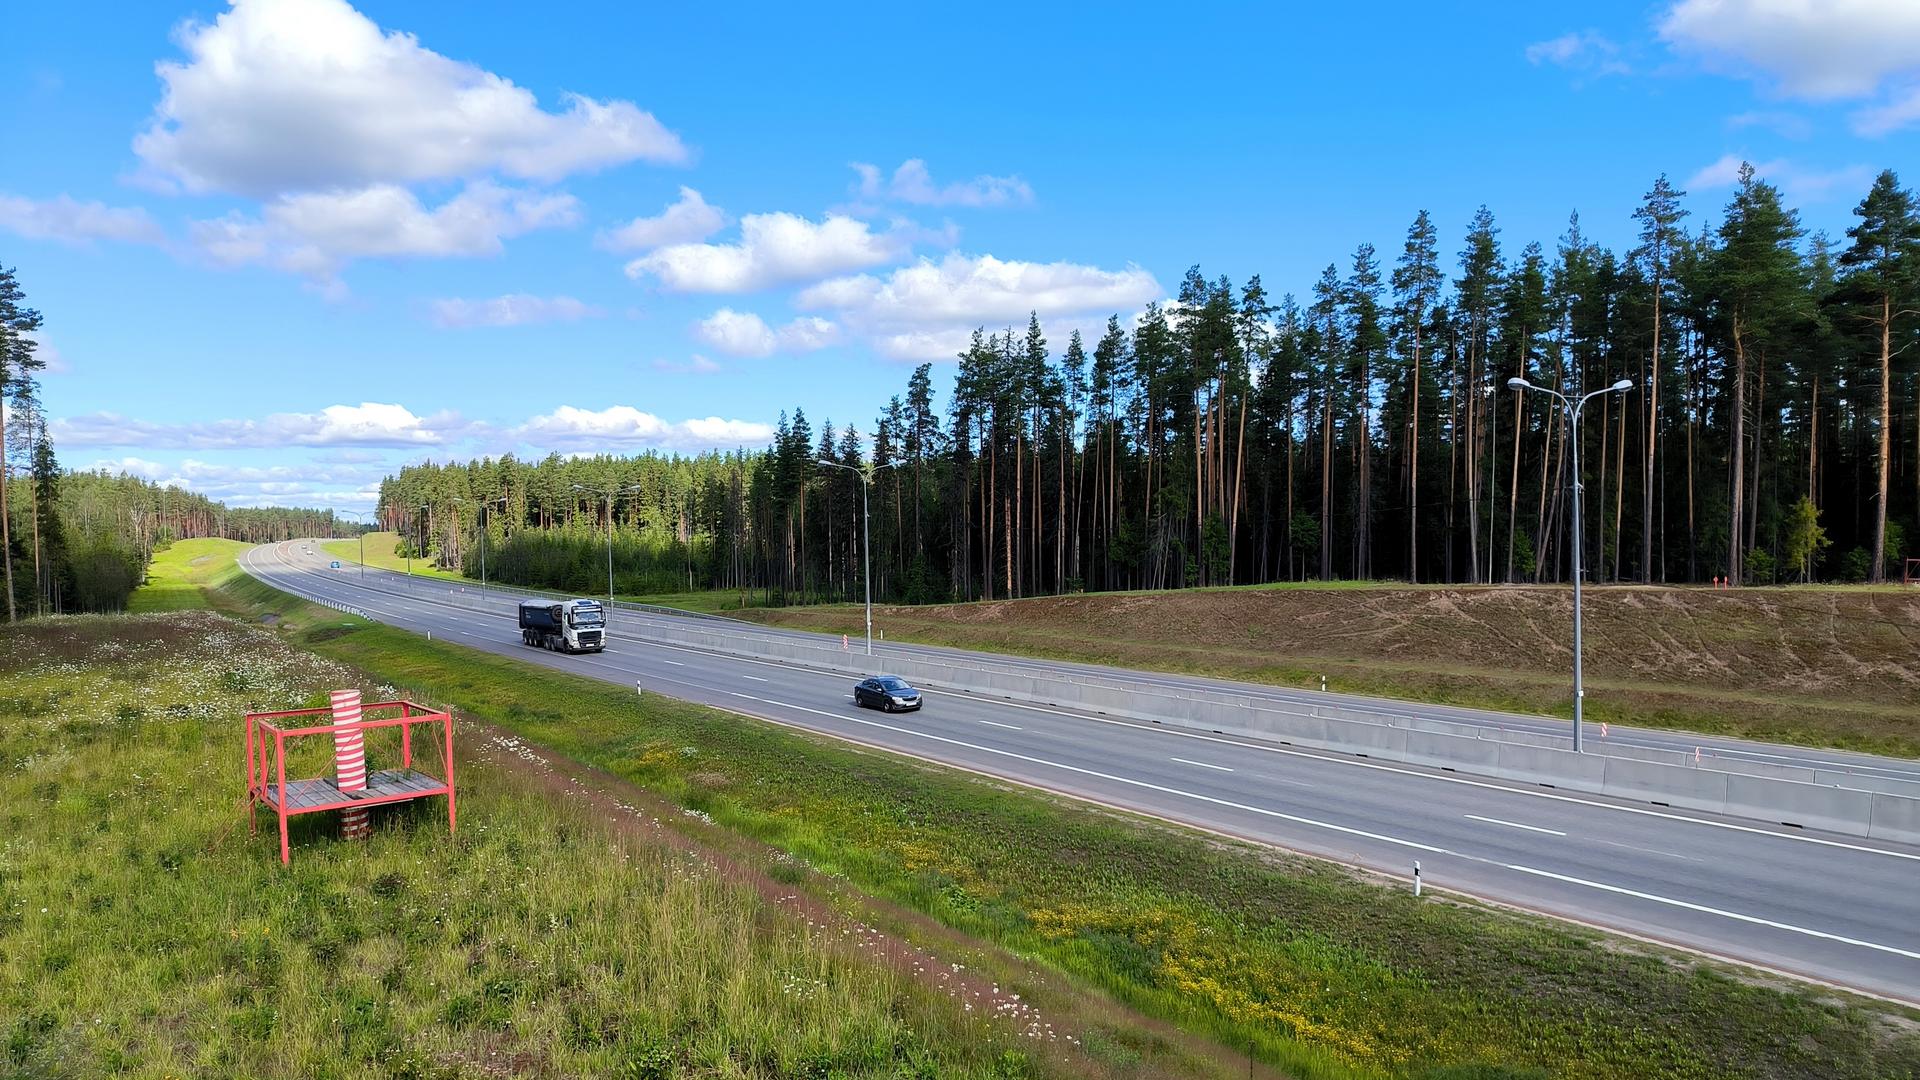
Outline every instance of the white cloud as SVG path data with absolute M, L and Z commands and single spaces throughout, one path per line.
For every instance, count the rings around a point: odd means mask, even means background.
M 0 227 L 30 239 L 50 239 L 71 244 L 85 244 L 98 240 L 160 245 L 166 242 L 164 232 L 143 209 L 109 207 L 97 201 L 82 202 L 63 194 L 50 199 L 39 200 L 0 194 Z
M 1810 169 L 1785 159 L 1753 163 L 1755 175 L 1779 187 L 1787 202 L 1794 205 L 1827 201 L 1835 195 L 1855 191 L 1863 195 L 1871 183 L 1875 171 L 1866 166 L 1851 166 L 1828 170 Z M 1690 191 L 1704 191 L 1730 187 L 1737 183 L 1743 158 L 1736 154 L 1727 154 L 1694 173 L 1683 186 Z
M 871 164 L 855 162 L 850 165 L 860 177 L 857 191 L 862 197 L 928 206 L 992 207 L 1031 203 L 1034 197 L 1031 187 L 1019 177 L 982 175 L 969 180 L 941 186 L 934 182 L 924 160 L 911 158 L 899 166 L 889 180 L 882 180 L 881 169 Z
M 1566 33 L 1556 38 L 1531 44 L 1525 50 L 1526 59 L 1533 65 L 1548 64 L 1594 75 L 1629 74 L 1632 68 L 1619 58 L 1620 48 L 1611 40 L 1594 29 Z
M 571 225 L 578 220 L 577 202 L 570 195 L 509 189 L 478 180 L 438 207 L 426 208 L 411 191 L 385 183 L 358 190 L 284 195 L 267 204 L 257 219 L 237 214 L 192 224 L 191 235 L 195 245 L 216 262 L 227 266 L 258 263 L 317 277 L 331 277 L 345 262 L 362 257 L 440 257 L 493 255 L 501 251 L 503 239 L 541 228 Z
M 1892 93 L 1885 102 L 1861 110 L 1853 114 L 1852 125 L 1856 133 L 1870 137 L 1880 137 L 1920 122 L 1920 84 Z
M 482 300 L 458 298 L 437 299 L 430 302 L 431 319 L 436 325 L 447 328 L 505 327 L 554 322 L 570 322 L 605 314 L 601 310 L 572 297 L 560 296 L 545 298 L 523 293 L 515 293 Z
M 1739 130 L 1752 127 L 1762 128 L 1788 139 L 1803 140 L 1812 136 L 1813 130 L 1811 122 L 1804 117 L 1790 112 L 1755 110 L 1728 117 L 1727 124 L 1730 129 Z
M 605 250 L 624 253 L 644 251 L 667 245 L 694 243 L 704 240 L 725 226 L 728 219 L 724 211 L 706 203 L 698 191 L 683 185 L 679 190 L 679 199 L 654 217 L 638 217 L 615 229 L 601 234 L 596 243 Z
M 764 357 L 781 350 L 800 352 L 817 350 L 838 342 L 838 327 L 831 321 L 817 317 L 800 317 L 775 330 L 757 314 L 723 308 L 696 324 L 694 330 L 697 337 L 720 352 L 733 356 Z
M 466 177 L 492 172 L 542 181 L 638 159 L 676 164 L 689 155 L 675 134 L 629 101 L 601 101 L 569 93 L 564 112 L 546 112 L 531 93 L 505 78 L 425 49 L 411 33 L 386 32 L 342 0 L 233 0 L 233 7 L 210 24 L 189 20 L 175 34 L 186 59 L 156 65 L 165 90 L 149 125 L 133 142 L 151 177 L 192 190 L 256 194 Z
M 671 422 L 629 406 L 614 406 L 598 411 L 565 406 L 533 418 L 511 432 L 517 438 L 542 449 L 585 448 L 644 445 L 668 449 L 695 450 L 757 445 L 770 441 L 774 430 L 764 423 L 708 417 Z
M 105 412 L 55 420 L 51 427 L 57 443 L 76 446 L 209 449 L 310 446 L 412 447 L 442 445 L 471 427 L 449 412 L 420 418 L 402 405 L 366 402 L 357 406 L 332 405 L 316 413 L 280 413 L 260 419 L 226 419 L 200 423 L 172 424 L 145 421 Z
M 865 274 L 823 282 L 802 292 L 796 301 L 802 309 L 837 311 L 842 324 L 863 334 L 884 354 L 899 359 L 950 359 L 974 326 L 1024 323 L 1030 311 L 1044 319 L 1132 310 L 1163 294 L 1152 274 L 1135 265 L 1116 272 L 1067 262 L 1037 263 L 951 253 L 938 262 L 926 258 L 879 278 Z
M 193 491 L 233 507 L 265 505 L 351 509 L 370 508 L 377 503 L 384 467 L 360 468 L 327 467 L 316 463 L 278 466 L 231 465 L 189 458 L 171 464 L 136 456 L 99 459 L 82 467 L 82 471 L 132 475 L 153 483 Z
M 628 263 L 626 273 L 635 280 L 650 275 L 671 292 L 744 293 L 874 266 L 899 258 L 909 252 L 916 233 L 901 226 L 877 235 L 866 222 L 831 213 L 820 224 L 787 212 L 746 215 L 741 222 L 741 240 L 728 244 L 677 244 L 663 247 Z
M 1920 66 L 1920 5 L 1910 0 L 1679 0 L 1659 21 L 1658 32 L 1670 45 L 1703 55 L 1710 63 L 1765 77 L 1791 96 L 1820 100 L 1867 96 L 1875 92 L 1888 76 Z
M 71 367 L 64 354 L 41 333 L 26 335 L 34 341 L 34 355 L 44 363 L 43 375 L 62 375 L 70 373 Z
M 655 360 L 652 366 L 654 370 L 671 374 L 714 374 L 724 369 L 719 364 L 704 355 L 695 353 L 685 362 L 679 362 L 663 359 Z

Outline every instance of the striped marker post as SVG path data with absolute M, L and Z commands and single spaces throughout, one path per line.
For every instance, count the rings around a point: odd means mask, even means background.
M 360 690 L 355 689 L 332 691 L 331 700 L 335 731 L 334 736 L 338 787 L 344 792 L 356 792 L 366 789 L 364 734 L 360 724 L 362 714 Z M 349 840 L 365 839 L 370 833 L 369 807 L 354 807 L 342 811 L 342 837 Z

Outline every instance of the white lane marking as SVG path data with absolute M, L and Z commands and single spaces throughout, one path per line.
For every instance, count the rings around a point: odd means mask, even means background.
M 677 661 L 663 659 L 662 662 L 672 666 L 686 666 L 684 663 Z
M 770 680 L 766 678 L 750 675 L 743 674 L 739 677 L 749 680 L 763 682 L 769 682 Z
M 980 723 L 1010 730 L 1018 731 L 1025 730 L 1016 726 L 989 720 L 981 720 Z
M 1675 853 L 1601 838 L 1591 838 L 1596 842 L 1607 845 L 1649 854 L 1653 854 L 1686 861 L 1704 862 L 1705 860 Z
M 1191 765 L 1203 768 L 1226 772 L 1233 772 L 1234 770 L 1230 768 L 1177 757 L 1172 757 L 1170 760 L 1180 763 Z
M 1510 794 L 1697 825 L 1919 862 L 1920 853 L 1884 849 L 1797 833 L 1784 833 L 1735 823 L 1694 818 L 1685 815 L 1620 804 L 1602 802 L 1546 791 L 1512 787 L 1455 775 L 1432 774 L 1398 766 L 1300 750 L 1292 747 L 1247 742 L 1165 726 L 1067 711 L 1030 704 L 995 700 L 999 705 L 1134 729 L 1138 731 L 1181 737 L 1291 757 L 1420 778 Z M 923 689 L 921 693 L 955 697 L 976 697 L 958 692 Z
M 1510 870 L 1684 909 L 1727 918 L 1733 920 L 1861 947 L 1920 961 L 1920 952 L 1895 947 L 1717 908 L 1516 864 L 1503 864 Z
M 1494 818 L 1471 814 L 1465 814 L 1465 818 L 1472 820 L 1540 833 L 1564 837 L 1567 833 L 1560 831 Z
M 1541 790 L 1517 788 L 1455 775 L 1434 774 L 1387 764 L 1299 750 L 1291 747 L 1255 743 L 1144 723 L 995 699 L 1000 706 L 1125 727 L 1140 731 L 1193 739 L 1313 761 L 1355 767 L 1517 795 L 1821 846 L 1920 862 L 1920 853 L 1891 850 L 1797 833 L 1785 833 L 1736 823 L 1695 818 L 1681 814 L 1589 799 Z M 796 667 L 781 662 L 734 656 L 713 650 L 655 642 L 644 642 L 658 648 L 715 657 L 807 675 L 838 679 L 845 676 Z M 423 602 L 470 613 L 512 619 L 514 615 L 471 611 L 440 601 L 428 600 Z M 921 688 L 924 694 L 963 698 L 977 695 Z M 374 591 L 372 587 L 346 581 L 349 586 Z
M 1412 841 L 1205 795 L 1001 749 L 864 719 L 765 698 L 753 698 L 761 703 L 868 726 L 995 755 L 1220 806 L 1436 854 L 1457 854 L 1444 849 Z

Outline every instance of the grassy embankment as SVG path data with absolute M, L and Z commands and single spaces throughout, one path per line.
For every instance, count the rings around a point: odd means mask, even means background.
M 1562 588 L 1418 586 L 1344 583 L 1072 596 L 920 607 L 876 607 L 875 624 L 889 639 L 1317 688 L 1323 674 L 1336 691 L 1562 716 L 1569 714 L 1570 592 Z M 1920 750 L 1920 590 L 1891 587 L 1799 587 L 1723 590 L 1613 586 L 1588 590 L 1585 611 L 1587 719 L 1916 756 Z M 864 612 L 856 605 L 742 611 L 743 618 L 834 635 L 859 632 Z
M 722 590 L 698 590 L 658 594 L 621 594 L 618 599 L 709 613 L 721 613 L 764 605 L 763 595 L 755 591 Z M 399 536 L 392 532 L 373 532 L 365 536 L 366 565 L 404 573 L 408 568 L 408 562 L 393 553 Z M 321 546 L 330 557 L 341 560 L 344 565 L 360 565 L 361 540 L 325 540 Z M 456 571 L 434 568 L 426 560 L 412 560 L 412 572 L 417 575 L 462 580 L 475 580 Z
M 395 553 L 400 536 L 392 531 L 368 532 L 364 538 L 365 564 L 370 567 L 423 576 L 461 580 L 464 576 L 456 571 L 437 568 L 430 560 L 419 558 L 407 559 Z M 340 560 L 345 565 L 360 565 L 363 546 L 362 538 L 321 541 L 321 549 L 332 558 Z
M 344 684 L 384 698 L 394 692 L 335 662 L 287 646 L 286 635 L 199 611 L 52 619 L 0 631 L 0 1077 L 452 1078 L 489 1076 L 934 1077 L 1117 1076 L 1064 1041 L 1034 1039 L 1017 1009 L 995 1010 L 971 980 L 928 978 L 931 954 L 892 949 L 836 906 L 741 866 L 696 839 L 719 829 L 626 800 L 586 800 L 587 789 L 540 776 L 524 743 L 469 732 L 462 744 L 459 834 L 448 838 L 442 802 L 379 812 L 381 825 L 365 845 L 339 843 L 331 816 L 296 819 L 293 867 L 279 865 L 271 817 L 250 837 L 237 797 L 236 717 L 249 708 L 313 705 Z M 1153 1072 L 1218 1077 L 1214 1064 L 1167 1046 L 1146 1049 Z M 336 612 L 304 607 L 288 615 L 310 637 L 345 628 Z M 326 774 L 329 746 L 307 746 L 297 772 Z M 376 764 L 392 758 L 390 732 L 370 738 Z M 188 546 L 175 562 L 208 579 L 198 558 Z M 1079 1030 L 1117 1039 L 1111 1024 Z
M 637 700 L 619 688 L 357 622 L 350 630 L 330 611 L 322 621 L 283 620 L 286 639 L 510 727 L 526 738 L 622 776 L 823 872 L 1042 962 L 1145 1011 L 1242 1047 L 1303 1077 L 1472 1076 L 1651 1077 L 1920 1078 L 1920 1041 L 1909 1015 L 1761 980 L 1549 922 L 1437 899 L 1420 900 L 1331 866 L 1175 829 L 653 696 Z M 215 605 L 248 618 L 306 608 L 247 580 L 216 591 Z

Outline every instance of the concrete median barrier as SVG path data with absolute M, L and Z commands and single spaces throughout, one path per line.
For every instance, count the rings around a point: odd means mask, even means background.
M 1501 741 L 1482 740 L 1497 748 L 1497 757 L 1490 775 L 1512 780 L 1590 793 L 1603 793 L 1608 759 L 1592 754 L 1576 754 L 1570 750 Z
M 1606 795 L 1676 807 L 1717 812 L 1725 809 L 1728 774 L 1685 766 L 1671 765 L 1625 758 L 1607 758 L 1602 791 Z
M 1726 774 L 1725 812 L 1733 815 L 1863 836 L 1870 830 L 1874 793 L 1849 789 L 1783 781 L 1737 774 Z
M 1920 844 L 1920 799 L 1875 792 L 1872 798 L 1868 835 L 1871 839 L 1910 844 Z
M 1423 731 L 1405 731 L 1402 736 L 1403 760 L 1446 768 L 1488 774 L 1497 766 L 1498 744 L 1489 740 Z

